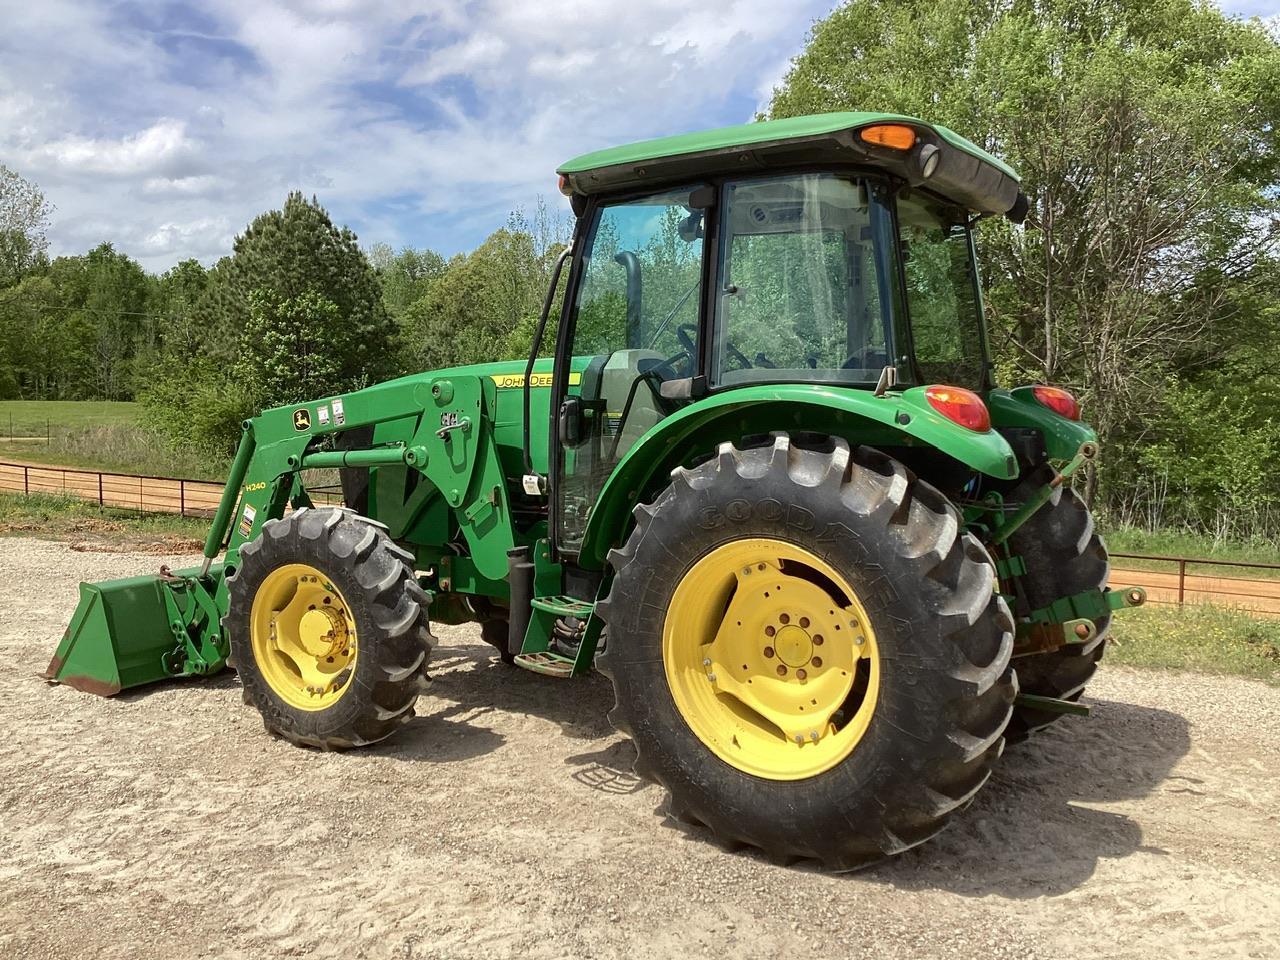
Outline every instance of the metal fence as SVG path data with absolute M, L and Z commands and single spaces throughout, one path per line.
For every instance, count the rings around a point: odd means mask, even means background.
M 1207 572 L 1215 568 L 1237 570 L 1280 571 L 1280 564 L 1169 556 L 1111 553 L 1110 584 L 1114 587 L 1141 585 L 1146 588 L 1149 602 L 1182 606 L 1188 603 L 1212 603 L 1231 606 L 1257 613 L 1280 615 L 1280 575 L 1253 577 Z M 1144 563 L 1144 568 L 1124 567 L 1125 560 Z
M 1113 553 L 1110 586 L 1144 585 L 1150 602 L 1157 604 L 1213 603 L 1229 605 L 1254 612 L 1280 616 L 1280 564 L 1256 563 L 1199 558 Z M 70 496 L 97 503 L 100 507 L 130 510 L 140 514 L 160 513 L 194 517 L 212 517 L 225 487 L 219 482 L 170 477 L 124 474 L 0 461 L 0 492 Z M 308 491 L 315 503 L 326 505 L 342 504 L 341 488 L 336 485 L 308 485 Z M 1269 577 L 1231 576 L 1201 572 L 1213 568 L 1274 571 L 1278 575 Z M 1124 560 L 1141 562 L 1143 567 L 1125 567 Z
M 169 477 L 123 474 L 20 463 L 0 462 L 0 491 L 29 495 L 38 494 L 74 497 L 96 503 L 100 506 L 135 511 L 140 514 L 161 513 L 195 517 L 212 517 L 222 496 L 224 484 L 218 482 Z M 341 489 L 333 485 L 307 488 L 314 502 L 330 505 L 342 503 Z

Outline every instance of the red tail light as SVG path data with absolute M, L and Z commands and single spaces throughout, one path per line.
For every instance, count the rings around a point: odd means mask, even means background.
M 1033 393 L 1038 402 L 1062 416 L 1073 421 L 1078 421 L 1081 416 L 1080 404 L 1071 393 L 1063 389 L 1051 386 L 1038 385 L 1033 388 Z
M 930 405 L 944 417 L 968 429 L 978 432 L 988 432 L 991 427 L 990 414 L 983 401 L 977 394 L 964 388 L 942 385 L 932 385 L 925 388 L 925 396 Z

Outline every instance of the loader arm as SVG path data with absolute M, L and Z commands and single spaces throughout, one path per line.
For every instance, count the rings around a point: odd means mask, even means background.
M 375 486 L 382 493 L 377 515 L 399 537 L 435 505 L 442 505 L 465 539 L 475 567 L 484 577 L 499 581 L 506 573 L 507 555 L 514 545 L 509 501 L 493 435 L 496 387 L 492 377 L 463 374 L 408 378 L 308 404 L 271 409 L 245 423 L 241 442 L 206 541 L 202 567 L 82 586 L 80 603 L 44 677 L 102 695 L 171 677 L 214 673 L 225 666 L 230 646 L 220 621 L 229 604 L 227 577 L 237 569 L 240 546 L 258 536 L 267 522 L 311 505 L 300 471 L 334 467 L 386 469 L 392 482 Z M 326 450 L 325 437 L 372 425 L 375 429 L 373 445 L 359 450 Z M 400 424 L 396 440 L 380 443 L 378 432 L 389 424 Z M 403 496 L 407 471 L 420 475 L 412 495 Z

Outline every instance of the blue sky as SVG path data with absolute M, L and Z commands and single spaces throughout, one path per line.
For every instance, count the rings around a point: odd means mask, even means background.
M 73 0 L 0 0 L 0 161 L 40 184 L 56 207 L 50 235 L 52 253 L 78 253 L 105 239 L 157 271 L 189 256 L 209 262 L 230 251 L 231 240 L 255 214 L 280 204 L 290 188 L 317 195 L 338 221 L 351 225 L 364 244 L 429 246 L 448 255 L 475 246 L 517 207 L 531 207 L 540 195 L 559 204 L 553 168 L 569 156 L 615 143 L 749 120 L 832 0 L 406 0 L 208 0 L 199 4 Z M 1225 9 L 1247 15 L 1275 16 L 1280 0 L 1226 0 Z

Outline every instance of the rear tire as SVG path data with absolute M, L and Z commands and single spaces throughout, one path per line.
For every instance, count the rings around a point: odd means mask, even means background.
M 239 566 L 228 578 L 230 602 L 222 624 L 231 641 L 231 664 L 239 671 L 245 702 L 258 708 L 268 731 L 297 744 L 329 750 L 362 746 L 385 739 L 413 716 L 414 703 L 427 684 L 426 663 L 434 640 L 429 629 L 427 596 L 415 579 L 412 556 L 395 544 L 383 527 L 344 508 L 301 509 L 265 524 L 259 537 L 239 548 Z M 305 618 L 321 618 L 319 627 L 304 627 Z
M 1109 560 L 1105 545 L 1095 529 L 1092 517 L 1082 498 L 1072 490 L 1059 487 L 1049 501 L 1008 540 L 1009 555 L 1023 557 L 1028 571 L 1020 579 L 1028 611 L 1040 609 L 1061 598 L 1106 586 L 1109 573 Z M 1024 693 L 1078 702 L 1105 652 L 1111 616 L 1107 614 L 1097 622 L 1097 635 L 1086 644 L 1068 644 L 1054 651 L 1021 657 L 1014 661 L 1020 688 Z M 1016 706 L 1006 737 L 1011 742 L 1019 742 L 1058 719 L 1063 715 Z
M 652 503 L 635 509 L 637 524 L 624 546 L 609 555 L 616 572 L 608 598 L 596 608 L 609 625 L 609 647 L 598 663 L 614 684 L 617 704 L 609 719 L 636 742 L 636 772 L 667 787 L 673 818 L 706 826 L 722 842 L 756 847 L 779 860 L 813 859 L 834 870 L 855 869 L 921 843 L 938 832 L 982 787 L 1000 753 L 1016 687 L 1009 665 L 1013 638 L 1010 612 L 994 590 L 991 558 L 975 538 L 961 532 L 958 512 L 936 489 L 912 476 L 903 465 L 877 451 L 834 440 L 819 449 L 802 449 L 781 433 L 767 446 L 744 450 L 725 442 L 712 459 L 690 470 L 676 469 L 672 484 Z M 878 689 L 868 723 L 849 751 L 816 774 L 802 764 L 773 776 L 753 774 L 726 752 L 738 737 L 707 740 L 694 729 L 688 697 L 663 660 L 675 645 L 706 639 L 693 620 L 668 623 L 668 608 L 686 580 L 698 587 L 699 567 L 722 550 L 755 543 L 776 544 L 785 556 L 810 555 L 817 573 L 804 571 L 804 580 L 837 599 L 845 589 L 821 570 L 836 571 L 871 628 Z M 712 643 L 692 647 L 695 680 L 698 663 L 736 629 L 725 615 Z M 856 629 L 828 635 L 823 657 L 851 648 Z M 734 610 L 748 579 L 729 569 L 727 611 Z M 760 580 L 787 583 L 791 560 L 772 570 L 760 565 Z M 774 681 L 768 672 L 740 674 L 761 681 L 756 693 Z M 731 673 L 754 655 L 748 646 L 732 662 Z M 744 593 L 762 611 L 775 602 Z M 810 677 L 815 699 L 824 677 Z M 844 735 L 834 722 L 823 737 Z M 736 627 L 755 627 L 745 612 Z M 797 740 L 797 758 L 810 746 Z

